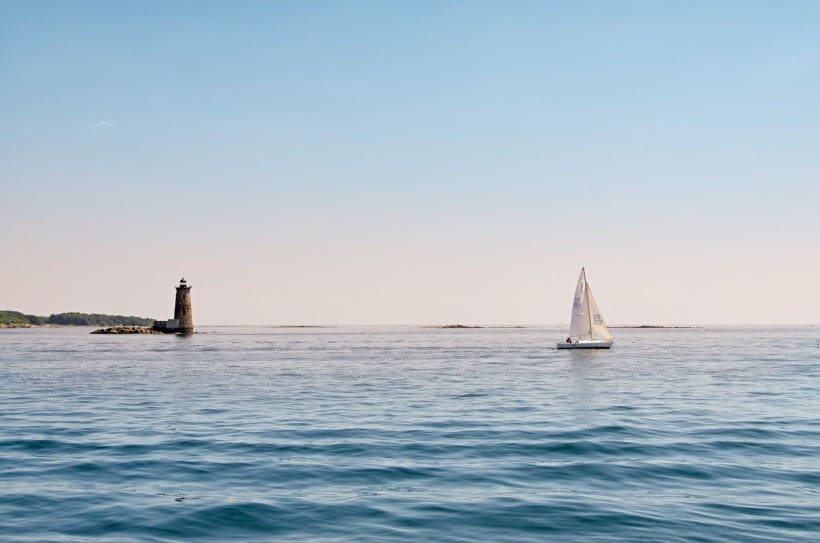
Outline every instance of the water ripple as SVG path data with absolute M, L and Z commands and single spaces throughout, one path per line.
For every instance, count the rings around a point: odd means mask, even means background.
M 816 541 L 820 528 L 820 394 L 820 333 L 813 328 L 786 329 L 619 330 L 617 347 L 606 353 L 571 353 L 548 348 L 562 331 L 537 328 L 447 331 L 402 327 L 346 329 L 209 328 L 191 338 L 91 336 L 79 329 L 0 330 L 0 530 L 3 542 L 58 541 L 446 541 L 745 542 Z

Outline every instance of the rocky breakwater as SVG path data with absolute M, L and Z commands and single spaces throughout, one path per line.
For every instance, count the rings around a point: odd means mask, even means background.
M 113 326 L 115 327 L 102 328 L 91 332 L 91 334 L 157 334 L 161 332 L 156 331 L 149 327 L 135 326 Z

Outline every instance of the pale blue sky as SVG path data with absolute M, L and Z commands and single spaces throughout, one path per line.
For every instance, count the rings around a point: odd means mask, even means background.
M 584 264 L 609 322 L 782 323 L 818 322 L 820 252 L 820 2 L 0 2 L 0 213 L 3 219 L 0 307 L 43 313 L 72 310 L 168 314 L 173 282 L 185 273 L 194 284 L 195 312 L 202 323 L 422 323 L 455 321 L 483 323 L 565 323 L 578 270 Z

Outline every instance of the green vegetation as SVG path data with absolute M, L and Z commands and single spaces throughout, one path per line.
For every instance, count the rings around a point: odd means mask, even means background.
M 131 316 L 116 315 L 96 314 L 89 314 L 73 312 L 68 313 L 52 314 L 45 320 L 46 324 L 63 325 L 96 326 L 148 326 L 153 324 L 154 319 Z
M 0 325 L 20 326 L 33 325 L 42 325 L 45 318 L 34 315 L 28 315 L 15 311 L 0 311 Z
M 28 315 L 15 311 L 0 311 L 0 325 L 12 326 L 57 325 L 100 326 L 149 326 L 153 323 L 153 319 L 132 316 L 97 314 L 89 314 L 73 312 L 54 314 L 47 317 L 32 315 Z

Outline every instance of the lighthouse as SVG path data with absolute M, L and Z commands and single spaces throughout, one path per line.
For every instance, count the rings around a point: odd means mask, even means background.
M 178 323 L 178 331 L 185 334 L 189 334 L 193 333 L 193 324 L 191 298 L 190 291 L 192 287 L 188 285 L 184 276 L 176 288 L 176 296 L 174 314 L 174 318 Z
M 192 313 L 192 308 L 190 291 L 192 287 L 187 282 L 183 276 L 176 288 L 176 293 L 174 313 L 174 318 L 166 321 L 154 321 L 153 330 L 165 333 L 171 333 L 187 335 L 194 333 Z

